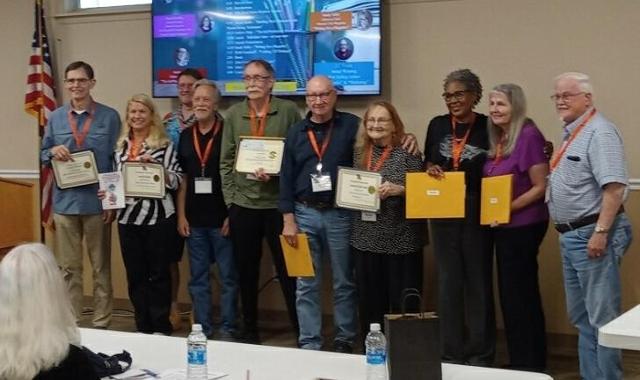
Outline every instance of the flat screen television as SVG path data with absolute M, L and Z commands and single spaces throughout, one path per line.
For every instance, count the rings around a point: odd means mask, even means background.
M 244 96 L 244 84 L 242 80 L 243 65 L 251 59 L 264 59 L 272 64 L 276 72 L 275 95 L 303 95 L 308 78 L 321 74 L 329 76 L 343 95 L 376 95 L 380 93 L 380 27 L 381 23 L 380 0 L 152 0 L 152 35 L 153 97 L 177 97 L 177 75 L 186 67 L 198 69 L 208 78 L 216 81 L 224 96 Z

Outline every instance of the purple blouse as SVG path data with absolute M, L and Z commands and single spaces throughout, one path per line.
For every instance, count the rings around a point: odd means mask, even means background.
M 483 173 L 485 177 L 513 174 L 513 200 L 529 190 L 533 186 L 527 171 L 533 166 L 537 164 L 544 163 L 548 161 L 544 153 L 545 138 L 535 125 L 529 122 L 523 126 L 520 134 L 513 150 L 509 156 L 503 157 L 501 161 L 496 164 L 495 158 L 487 158 L 484 168 Z M 545 221 L 549 219 L 548 211 L 543 198 L 540 199 L 512 214 L 510 223 L 500 226 L 503 227 L 519 227 Z

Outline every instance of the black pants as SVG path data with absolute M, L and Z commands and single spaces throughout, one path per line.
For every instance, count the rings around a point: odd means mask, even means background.
M 497 228 L 494 233 L 498 273 L 498 282 L 508 348 L 511 366 L 519 369 L 542 370 L 546 367 L 546 341 L 545 322 L 540 293 L 539 289 L 537 256 L 539 251 L 539 247 L 547 231 L 548 221 L 516 228 Z
M 422 292 L 423 272 L 423 260 L 422 251 L 408 254 L 384 254 L 362 251 L 352 247 L 352 252 L 354 256 L 358 291 L 360 324 L 361 331 L 364 337 L 368 331 L 370 323 L 379 323 L 384 327 L 384 314 L 401 312 L 402 296 L 402 290 L 409 288 L 415 288 Z M 408 297 L 406 304 L 406 312 L 417 312 L 421 308 L 416 297 Z
M 467 195 L 466 217 L 462 219 L 448 220 L 432 220 L 431 228 L 438 273 L 438 312 L 440 320 L 442 351 L 443 360 L 456 363 L 464 363 L 483 366 L 492 366 L 495 355 L 496 328 L 492 284 L 492 274 L 493 258 L 490 237 L 485 227 L 479 225 L 478 210 L 474 198 Z
M 282 214 L 275 209 L 252 209 L 239 206 L 234 204 L 229 211 L 230 231 L 239 278 L 240 292 L 245 330 L 257 332 L 258 310 L 258 287 L 260 264 L 262 253 L 262 241 L 265 237 L 272 254 L 272 258 L 285 301 L 290 320 L 297 335 L 298 329 L 298 323 L 295 304 L 296 279 L 288 276 L 279 239 L 283 226 Z
M 171 302 L 171 283 L 169 271 L 169 262 L 170 252 L 168 248 L 174 222 L 169 219 L 165 219 L 157 224 L 149 226 L 140 226 L 125 224 L 118 224 L 120 244 L 127 276 L 129 297 L 134 307 L 136 326 L 139 331 L 147 333 L 158 332 L 170 334 L 172 329 L 169 319 L 169 314 Z

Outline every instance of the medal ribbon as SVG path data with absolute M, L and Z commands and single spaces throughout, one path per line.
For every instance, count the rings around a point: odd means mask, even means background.
M 558 165 L 562 157 L 566 151 L 568 147 L 573 141 L 581 131 L 596 113 L 596 109 L 594 107 L 584 120 L 576 127 L 567 140 L 564 141 L 560 150 L 554 157 L 550 165 L 550 170 L 553 171 Z
M 201 171 L 201 175 L 204 176 L 204 171 L 208 160 L 211 154 L 213 143 L 216 136 L 219 132 L 221 124 L 217 117 L 213 129 L 213 133 L 207 144 L 203 155 L 200 145 L 199 139 L 197 135 L 198 124 L 193 126 L 193 142 L 195 151 L 198 158 L 200 162 Z
M 452 134 L 452 148 L 453 170 L 457 171 L 459 167 L 461 157 L 465 147 L 475 120 L 475 114 L 473 114 L 473 119 L 470 121 L 469 126 L 463 138 L 457 138 L 455 132 L 456 126 L 456 122 L 455 117 L 451 114 Z
M 390 155 L 391 151 L 392 151 L 392 147 L 390 146 L 385 147 L 382 154 L 378 160 L 375 166 L 372 166 L 372 159 L 373 147 L 372 144 L 369 148 L 367 156 L 367 170 L 372 171 L 378 172 L 381 168 Z
M 249 104 L 250 127 L 252 136 L 257 137 L 263 137 L 266 125 L 270 104 L 268 100 L 263 107 L 261 111 L 263 117 L 256 121 L 257 117 L 256 112 Z
M 88 116 L 85 120 L 82 126 L 82 131 L 78 133 L 77 118 L 72 115 L 73 111 L 70 109 L 67 115 L 69 124 L 72 132 L 73 137 L 75 141 L 77 148 L 81 148 L 87 135 L 88 135 L 92 122 L 94 118 L 95 110 L 95 103 L 92 102 L 91 109 Z

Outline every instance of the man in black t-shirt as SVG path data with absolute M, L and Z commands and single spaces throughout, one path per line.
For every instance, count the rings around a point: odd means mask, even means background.
M 217 263 L 222 283 L 221 307 L 222 317 L 222 325 L 217 339 L 233 341 L 236 328 L 236 311 L 238 287 L 237 275 L 229 232 L 227 209 L 223 198 L 219 168 L 221 140 L 223 121 L 217 110 L 220 93 L 214 82 L 203 78 L 194 84 L 193 107 L 197 123 L 182 132 L 178 152 L 180 164 L 184 171 L 184 177 L 178 192 L 177 207 L 179 233 L 186 238 L 189 251 L 191 277 L 188 288 L 192 299 L 194 314 L 194 321 L 202 325 L 204 334 L 208 337 L 213 336 L 211 290 L 209 278 L 209 267 L 212 262 Z

